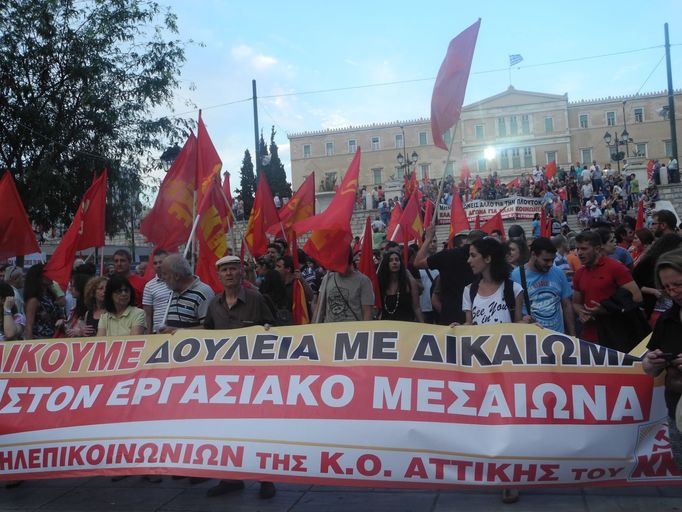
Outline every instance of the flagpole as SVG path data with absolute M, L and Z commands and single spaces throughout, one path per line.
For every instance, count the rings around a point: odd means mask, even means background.
M 443 192 L 444 185 L 447 174 L 447 168 L 455 141 L 455 136 L 457 128 L 459 121 L 455 126 L 452 135 L 445 166 L 445 171 L 441 180 L 438 194 L 434 210 L 434 214 L 432 220 L 432 224 L 436 225 L 437 219 L 439 212 L 440 206 L 440 202 Z
M 233 210 L 231 206 L 223 189 L 220 186 L 220 191 L 231 215 L 233 220 L 233 226 L 239 233 L 242 243 L 246 242 L 245 241 L 243 232 L 237 227 L 237 220 Z M 234 248 L 236 252 L 236 240 L 232 240 L 235 246 Z
M 105 246 L 102 246 L 101 250 L 100 259 L 100 276 L 104 276 L 104 252 Z

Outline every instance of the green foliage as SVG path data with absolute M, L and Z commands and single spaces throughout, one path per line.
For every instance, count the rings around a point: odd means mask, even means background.
M 45 228 L 59 224 L 69 225 L 83 193 L 91 184 L 94 173 L 109 168 L 107 232 L 116 232 L 129 225 L 132 211 L 140 212 L 139 194 L 142 188 L 142 176 L 159 164 L 157 158 L 170 139 L 181 140 L 185 121 L 152 115 L 160 109 L 170 110 L 184 57 L 185 43 L 173 38 L 177 31 L 175 15 L 150 0 L 13 0 L 0 3 L 0 169 L 8 169 L 15 177 L 22 199 L 31 219 Z
M 256 181 L 253 164 L 248 148 L 245 152 L 241 168 L 241 178 L 240 183 L 241 187 L 238 192 L 242 199 L 244 204 L 244 212 L 245 218 L 248 218 L 253 205 L 256 185 Z

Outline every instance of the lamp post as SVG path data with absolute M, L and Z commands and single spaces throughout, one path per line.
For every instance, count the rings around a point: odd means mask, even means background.
M 416 166 L 418 159 L 418 153 L 415 151 L 408 157 L 406 149 L 406 144 L 405 140 L 404 127 L 401 126 L 403 147 L 404 157 L 403 153 L 399 152 L 396 158 L 399 165 L 398 167 L 403 175 L 411 179 L 411 175 L 410 166 Z
M 616 131 L 615 134 L 615 139 L 613 139 L 611 134 L 607 131 L 604 136 L 603 139 L 609 150 L 611 160 L 617 162 L 618 171 L 620 174 L 621 168 L 620 162 L 625 158 L 625 153 L 619 150 L 619 145 L 627 144 L 627 140 L 621 139 Z M 628 135 L 626 131 L 624 130 L 623 134 Z M 610 143 L 613 141 L 613 144 Z

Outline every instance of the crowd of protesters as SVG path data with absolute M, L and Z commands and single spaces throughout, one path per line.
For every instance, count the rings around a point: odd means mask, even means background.
M 68 291 L 43 276 L 43 265 L 34 265 L 24 274 L 23 268 L 8 264 L 0 274 L 0 299 L 4 309 L 0 340 L 165 333 L 188 328 L 231 329 L 257 325 L 289 325 L 293 323 L 293 282 L 300 279 L 304 287 L 308 316 L 315 322 L 390 320 L 436 323 L 454 327 L 468 324 L 531 323 L 627 353 L 653 330 L 643 364 L 647 374 L 656 375 L 666 370 L 666 400 L 671 418 L 670 435 L 675 460 L 682 469 L 682 438 L 673 418 L 682 390 L 682 242 L 675 213 L 665 210 L 651 210 L 647 227 L 635 228 L 635 219 L 626 214 L 645 195 L 652 209 L 655 204 L 655 187 L 641 192 L 634 175 L 622 175 L 594 164 L 590 167 L 577 165 L 547 180 L 540 168 L 508 188 L 492 174 L 476 192 L 465 183 L 451 184 L 447 194 L 492 198 L 515 194 L 546 198 L 547 215 L 563 220 L 551 238 L 540 236 L 540 229 L 527 234 L 518 224 L 510 227 L 507 234 L 476 231 L 458 233 L 440 249 L 433 225 L 426 229 L 421 243 L 405 248 L 385 239 L 382 227 L 388 201 L 378 187 L 365 199 L 380 210 L 373 225 L 374 261 L 381 297 L 378 309 L 370 278 L 358 270 L 362 244 L 358 237 L 348 249 L 347 267 L 341 272 L 328 272 L 299 249 L 297 269 L 286 241 L 275 239 L 267 253 L 250 262 L 229 254 L 215 264 L 224 292 L 217 294 L 194 275 L 186 257 L 159 251 L 153 257 L 155 276 L 147 281 L 132 271 L 130 254 L 124 250 L 116 251 L 110 276 L 95 276 L 95 266 L 76 261 Z M 240 480 L 224 480 L 208 490 L 209 497 L 244 488 Z M 568 212 L 582 212 L 587 207 L 590 217 L 574 232 L 565 221 Z M 261 482 L 260 497 L 270 498 L 277 492 L 273 483 Z M 503 501 L 512 502 L 519 498 L 514 489 L 504 489 Z M 438 187 L 426 181 L 425 200 L 431 198 Z M 148 476 L 150 482 L 160 481 L 158 476 Z M 596 206 L 600 215 L 590 213 Z M 443 195 L 446 205 L 451 196 Z

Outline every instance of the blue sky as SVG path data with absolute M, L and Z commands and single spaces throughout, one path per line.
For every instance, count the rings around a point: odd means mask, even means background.
M 204 120 L 225 168 L 231 172 L 233 189 L 239 186 L 239 170 L 245 149 L 254 150 L 253 114 L 250 99 L 252 78 L 258 80 L 259 123 L 267 139 L 274 124 L 281 157 L 289 174 L 290 168 L 287 134 L 370 123 L 429 117 L 432 85 L 450 40 L 478 19 L 482 20 L 464 104 L 502 92 L 509 86 L 508 54 L 522 54 L 524 61 L 512 70 L 512 83 L 517 89 L 569 95 L 569 101 L 656 91 L 667 88 L 663 24 L 669 22 L 672 48 L 673 86 L 682 89 L 682 2 L 678 0 L 651 0 L 647 2 L 541 1 L 416 2 L 356 1 L 337 2 L 301 1 L 257 3 L 227 0 L 160 0 L 177 14 L 181 38 L 204 43 L 188 47 L 181 88 L 176 95 L 176 114 L 202 108 Z M 618 52 L 626 53 L 595 58 L 585 58 Z M 347 88 L 330 92 L 303 93 Z

